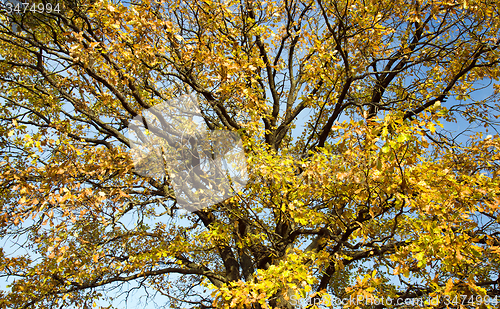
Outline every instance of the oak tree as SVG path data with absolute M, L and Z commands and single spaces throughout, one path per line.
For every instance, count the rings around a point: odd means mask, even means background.
M 139 0 L 129 3 L 104 0 L 40 1 L 38 9 L 2 5 L 0 16 L 0 162 L 0 276 L 7 286 L 0 293 L 0 308 L 110 308 L 124 305 L 119 301 L 133 294 L 171 308 L 294 308 L 300 303 L 321 308 L 332 306 L 345 299 L 385 300 L 394 299 L 394 307 L 409 307 L 404 301 L 429 297 L 438 300 L 433 304 L 416 303 L 410 307 L 492 308 L 496 305 L 478 300 L 498 297 L 500 250 L 500 202 L 498 109 L 500 2 L 495 0 L 287 0 L 283 1 L 225 0 Z M 145 110 L 186 94 L 197 97 L 206 126 L 211 130 L 228 130 L 241 136 L 248 165 L 249 184 L 235 196 L 204 209 L 183 213 L 177 207 L 169 177 L 148 177 L 137 172 L 130 155 L 130 141 L 126 132 L 131 120 Z M 59 12 L 47 8 L 60 4 Z M 457 124 L 469 130 L 456 131 Z

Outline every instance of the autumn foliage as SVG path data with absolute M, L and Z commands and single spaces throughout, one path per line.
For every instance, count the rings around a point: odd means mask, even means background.
M 493 308 L 497 305 L 476 300 L 494 298 L 500 294 L 500 204 L 498 104 L 500 1 L 475 0 L 422 1 L 414 0 L 346 1 L 152 0 L 118 3 L 105 0 L 61 0 L 59 12 L 9 12 L 0 9 L 0 278 L 0 308 L 122 308 L 127 296 L 173 308 L 295 308 L 299 301 L 328 309 L 328 300 L 356 298 L 411 300 L 425 297 L 438 298 L 437 304 L 397 305 L 393 307 Z M 243 192 L 223 202 L 188 214 L 177 209 L 169 177 L 157 178 L 142 176 L 134 169 L 126 129 L 132 119 L 147 109 L 187 93 L 197 96 L 208 129 L 237 132 L 243 140 L 250 178 Z M 465 295 L 477 301 L 466 303 L 444 302 Z

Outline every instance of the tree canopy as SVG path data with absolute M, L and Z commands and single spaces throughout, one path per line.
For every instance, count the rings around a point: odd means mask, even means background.
M 244 0 L 139 0 L 129 3 L 100 0 L 41 0 L 37 9 L 3 5 L 0 15 L 0 239 L 0 277 L 9 285 L 0 292 L 0 308 L 122 308 L 118 301 L 137 292 L 146 302 L 168 299 L 157 305 L 175 308 L 296 308 L 299 301 L 317 309 L 335 305 L 334 299 L 416 300 L 428 297 L 438 300 L 433 304 L 394 302 L 393 307 L 494 308 L 493 303 L 478 301 L 499 296 L 500 226 L 498 103 L 500 1 L 479 0 L 353 0 L 349 1 L 307 0 L 264 1 Z M 197 98 L 207 129 L 230 131 L 241 136 L 248 167 L 249 182 L 237 195 L 204 209 L 183 213 L 177 208 L 170 178 L 139 174 L 130 155 L 131 144 L 126 131 L 132 119 L 152 107 L 189 93 Z M 49 12 L 48 4 L 61 8 Z M 384 302 L 375 308 L 391 307 Z M 364 302 L 357 307 L 372 308 Z

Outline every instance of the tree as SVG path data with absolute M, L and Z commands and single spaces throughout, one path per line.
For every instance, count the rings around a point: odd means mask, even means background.
M 0 30 L 1 157 L 0 234 L 5 245 L 0 252 L 0 274 L 10 285 L 0 293 L 0 308 L 85 308 L 113 305 L 113 299 L 142 289 L 149 301 L 161 296 L 170 299 L 166 306 L 200 308 L 293 308 L 300 301 L 310 305 L 349 299 L 382 300 L 381 308 L 392 298 L 395 307 L 404 307 L 404 301 L 434 296 L 436 307 L 494 307 L 479 300 L 498 296 L 500 250 L 499 181 L 500 138 L 496 132 L 499 65 L 499 1 L 432 1 L 252 1 L 143 1 L 116 3 L 105 0 L 60 2 L 60 12 L 49 12 L 46 0 L 41 1 L 44 11 L 2 12 Z M 210 207 L 182 215 L 175 207 L 175 198 L 168 177 L 158 178 L 138 174 L 129 155 L 130 143 L 125 133 L 130 121 L 144 110 L 185 94 L 194 94 L 200 103 L 204 120 L 209 130 L 229 130 L 242 136 L 251 179 L 240 194 Z M 466 136 L 450 131 L 456 121 L 481 126 Z M 493 84 L 494 95 L 477 100 L 482 87 Z M 425 307 L 422 302 L 409 307 Z

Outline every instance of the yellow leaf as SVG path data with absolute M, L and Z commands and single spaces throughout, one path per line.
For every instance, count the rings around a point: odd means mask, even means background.
M 435 126 L 432 122 L 427 125 L 427 126 L 432 133 L 434 133 L 436 130 Z
M 451 278 L 447 281 L 445 289 L 445 293 L 449 293 L 452 289 L 454 285 L 452 280 Z

